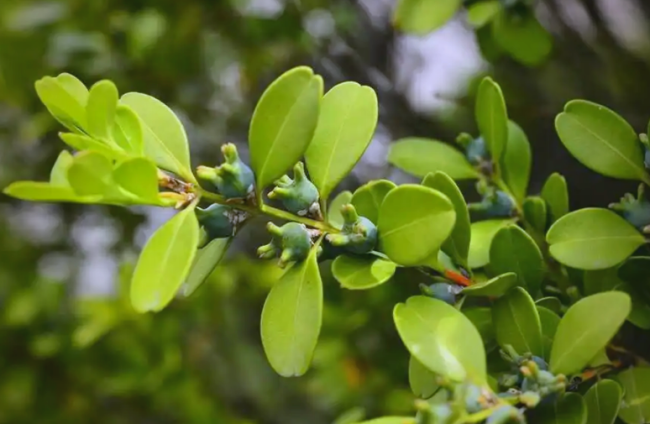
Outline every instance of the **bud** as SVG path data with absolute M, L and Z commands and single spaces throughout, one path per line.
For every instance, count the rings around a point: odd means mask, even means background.
M 307 258 L 310 250 L 313 245 L 310 232 L 304 224 L 292 223 L 288 223 L 281 227 L 269 222 L 267 225 L 267 229 L 272 236 L 272 240 L 269 244 L 262 246 L 258 249 L 258 256 L 262 258 L 269 259 L 280 255 L 279 265 L 283 267 L 290 262 L 298 262 Z
M 228 143 L 223 145 L 221 150 L 226 162 L 219 166 L 214 168 L 199 166 L 197 169 L 197 174 L 200 179 L 208 181 L 215 187 L 216 191 L 226 198 L 245 198 L 253 191 L 255 178 L 251 169 L 244 163 L 240 160 L 235 144 Z
M 217 238 L 225 238 L 233 236 L 235 231 L 235 215 L 238 212 L 227 206 L 219 204 L 211 204 L 207 209 L 196 208 L 195 212 L 199 222 L 206 234 L 206 243 Z
M 377 243 L 377 228 L 371 221 L 364 217 L 360 217 L 352 204 L 342 205 L 341 211 L 344 221 L 342 232 L 338 234 L 327 234 L 327 241 L 334 246 L 343 247 L 351 253 L 360 254 L 370 253 L 375 247 Z
M 268 198 L 281 200 L 284 206 L 287 210 L 300 216 L 310 215 L 316 217 L 321 217 L 320 207 L 318 202 L 319 198 L 319 193 L 316 187 L 307 177 L 304 170 L 304 166 L 302 162 L 298 162 L 294 167 L 294 180 L 285 175 L 275 182 L 276 187 L 268 194 Z

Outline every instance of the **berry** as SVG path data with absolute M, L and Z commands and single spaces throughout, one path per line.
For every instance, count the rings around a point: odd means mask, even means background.
M 267 195 L 271 199 L 280 199 L 287 210 L 300 216 L 310 215 L 320 217 L 319 197 L 319 193 L 316 187 L 306 176 L 303 163 L 299 162 L 294 167 L 294 180 L 285 175 L 275 182 L 276 187 Z
M 280 260 L 279 265 L 283 267 L 290 262 L 298 262 L 306 259 L 313 244 L 310 232 L 304 224 L 292 223 L 288 223 L 281 227 L 276 226 L 272 223 L 268 223 L 267 228 L 273 237 L 269 244 L 262 246 L 258 249 L 258 255 L 262 258 L 271 258 L 277 256 L 280 252 Z
M 215 187 L 216 191 L 228 199 L 235 198 L 245 198 L 253 191 L 255 178 L 252 170 L 244 163 L 240 159 L 235 145 L 230 143 L 222 146 L 221 150 L 226 160 L 222 165 L 212 168 L 201 166 L 197 170 L 197 175 L 202 179 L 210 182 Z
M 429 285 L 428 287 L 423 285 L 420 286 L 423 292 L 428 296 L 436 298 L 445 302 L 451 305 L 455 305 L 456 300 L 456 296 L 459 292 L 458 287 L 447 283 L 440 282 Z
M 233 236 L 235 230 L 234 219 L 234 211 L 228 206 L 217 204 L 211 204 L 207 209 L 196 208 L 195 212 L 199 222 L 206 234 L 207 238 L 206 243 L 217 238 L 224 238 Z
M 348 204 L 342 206 L 341 212 L 344 219 L 344 225 L 340 234 L 328 234 L 326 239 L 332 246 L 343 247 L 349 252 L 357 254 L 363 254 L 371 252 L 376 247 L 378 235 L 376 225 L 366 218 L 358 215 L 353 205 Z
M 466 151 L 466 157 L 470 163 L 474 165 L 478 165 L 485 161 L 489 160 L 489 155 L 483 137 L 478 138 L 474 139 L 467 144 Z

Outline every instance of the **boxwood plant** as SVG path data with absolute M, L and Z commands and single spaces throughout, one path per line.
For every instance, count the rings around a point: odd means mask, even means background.
M 330 195 L 367 149 L 379 118 L 375 91 L 350 81 L 338 84 L 323 95 L 323 80 L 308 67 L 297 67 L 280 76 L 262 95 L 251 119 L 249 136 L 250 164 L 242 162 L 234 145 L 222 145 L 223 165 L 191 167 L 187 136 L 179 120 L 167 106 L 149 95 L 134 92 L 121 95 L 111 81 L 99 81 L 89 89 L 69 73 L 38 80 L 35 91 L 52 115 L 68 130 L 59 136 L 70 149 L 60 152 L 47 182 L 16 181 L 4 190 L 10 196 L 31 201 L 170 207 L 179 211 L 153 234 L 139 257 L 129 290 L 132 307 L 140 313 L 160 311 L 177 296 L 189 296 L 217 266 L 232 240 L 252 217 L 263 215 L 285 224 L 267 224 L 270 241 L 257 250 L 260 258 L 275 259 L 283 271 L 269 294 L 261 314 L 261 341 L 271 367 L 283 377 L 300 376 L 308 370 L 322 324 L 323 290 L 319 266 L 329 262 L 334 277 L 345 290 L 368 290 L 396 279 L 413 284 L 414 295 L 393 309 L 395 326 L 410 355 L 409 382 L 417 399 L 413 417 L 385 417 L 367 421 L 375 424 L 438 423 L 612 423 L 618 418 L 629 424 L 641 424 L 650 421 L 650 370 L 642 358 L 621 346 L 616 336 L 625 321 L 644 330 L 650 329 L 650 261 L 645 245 L 650 226 L 650 206 L 642 191 L 650 182 L 648 137 L 638 133 L 621 117 L 605 107 L 582 100 L 570 101 L 556 119 L 557 134 L 570 152 L 587 167 L 609 177 L 641 181 L 639 194 L 628 194 L 608 208 L 589 208 L 570 212 L 567 184 L 561 174 L 550 175 L 540 193 L 528 193 L 532 151 L 524 131 L 509 118 L 500 86 L 487 77 L 478 86 L 475 111 L 478 135 L 461 134 L 453 144 L 418 137 L 400 140 L 392 145 L 389 162 L 421 179 L 421 183 L 397 185 L 387 180 L 371 181 L 354 191 Z M 474 180 L 482 201 L 467 204 L 455 180 Z

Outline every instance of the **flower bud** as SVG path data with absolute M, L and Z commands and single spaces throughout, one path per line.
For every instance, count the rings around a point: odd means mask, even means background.
M 272 240 L 269 244 L 262 246 L 258 249 L 258 255 L 262 258 L 271 258 L 280 255 L 280 260 L 279 265 L 283 267 L 290 262 L 298 262 L 307 258 L 310 250 L 313 245 L 310 232 L 304 224 L 292 223 L 288 223 L 281 227 L 269 222 L 267 225 L 267 229 L 272 236 Z
M 304 170 L 304 166 L 302 162 L 298 162 L 294 167 L 294 180 L 285 175 L 275 182 L 276 187 L 267 195 L 271 199 L 279 199 L 287 210 L 300 216 L 310 215 L 320 218 L 319 193 L 316 187 L 307 177 Z
M 244 163 L 240 159 L 235 145 L 229 143 L 223 145 L 221 150 L 226 162 L 219 166 L 214 168 L 199 166 L 197 170 L 197 174 L 199 178 L 210 182 L 218 192 L 226 198 L 245 198 L 253 191 L 255 178 L 251 169 Z
M 376 225 L 366 218 L 358 215 L 352 204 L 342 205 L 341 212 L 344 219 L 344 224 L 341 233 L 337 234 L 328 234 L 326 238 L 328 242 L 337 247 L 344 247 L 347 251 L 357 254 L 363 254 L 371 252 L 376 247 L 378 235 Z

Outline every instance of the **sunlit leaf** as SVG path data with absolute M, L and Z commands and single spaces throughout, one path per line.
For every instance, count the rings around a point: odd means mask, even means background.
M 553 40 L 549 32 L 542 26 L 533 13 L 526 10 L 524 14 L 502 13 L 497 15 L 492 26 L 492 31 L 494 38 L 499 45 L 504 50 L 513 58 L 519 62 L 527 66 L 533 67 L 538 65 L 545 61 L 551 53 L 553 45 Z
M 567 184 L 565 178 L 558 173 L 553 173 L 547 179 L 542 189 L 541 196 L 547 204 L 550 214 L 551 224 L 569 212 L 569 197 Z
M 462 293 L 471 296 L 482 296 L 497 297 L 502 295 L 517 284 L 517 275 L 511 272 L 510 273 L 506 273 L 493 278 L 487 281 L 477 283 L 463 289 Z
M 399 0 L 393 16 L 393 23 L 399 29 L 406 32 L 421 35 L 426 34 L 442 26 L 454 16 L 462 4 L 462 0 L 439 0 L 435 1 L 421 0 Z
M 68 169 L 68 180 L 70 185 L 77 194 L 81 196 L 106 195 L 111 189 L 112 175 L 113 166 L 110 159 L 98 152 L 90 151 L 86 151 L 75 156 L 72 163 Z
M 508 137 L 506 146 L 501 161 L 501 171 L 505 182 L 510 189 L 517 202 L 521 204 L 526 196 L 531 172 L 531 149 L 530 144 L 526 135 L 519 125 L 512 121 L 508 121 Z
M 186 297 L 191 296 L 202 283 L 206 280 L 219 264 L 223 258 L 233 238 L 216 238 L 202 248 L 197 251 L 189 273 L 181 289 L 182 294 Z
M 484 139 L 493 161 L 499 162 L 506 147 L 508 140 L 508 118 L 505 100 L 502 93 L 500 86 L 490 78 L 486 76 L 479 85 L 476 102 L 475 114 L 480 133 Z
M 423 365 L 414 357 L 410 355 L 408 372 L 409 380 L 409 384 L 412 391 L 415 395 L 421 398 L 426 399 L 434 395 L 434 393 L 440 388 L 436 383 L 436 375 Z
M 344 221 L 343 217 L 341 213 L 341 208 L 343 205 L 351 203 L 352 197 L 353 197 L 351 191 L 343 191 L 336 196 L 330 204 L 328 209 L 327 218 L 329 223 L 336 228 L 342 228 Z
M 393 275 L 396 269 L 396 264 L 390 261 L 370 256 L 366 257 L 361 257 L 344 255 L 340 255 L 332 262 L 332 274 L 341 285 L 344 288 L 352 290 L 360 290 L 372 288 L 387 282 Z
M 468 161 L 462 152 L 448 144 L 436 140 L 420 138 L 405 138 L 392 143 L 388 157 L 388 161 L 395 166 L 409 173 L 418 177 L 423 177 L 430 173 L 440 171 L 446 173 L 452 178 L 458 180 L 478 178 L 479 174 Z
M 483 267 L 489 263 L 489 256 L 491 244 L 494 237 L 499 230 L 512 222 L 509 220 L 487 220 L 474 223 L 471 224 L 471 236 L 468 259 L 469 268 L 479 268 Z
M 392 181 L 386 180 L 374 180 L 356 189 L 352 197 L 351 202 L 360 216 L 365 217 L 377 225 L 380 207 L 386 195 L 397 186 Z
M 60 152 L 54 165 L 50 173 L 50 184 L 57 186 L 69 186 L 67 175 L 68 170 L 71 165 L 73 161 L 73 157 L 69 152 L 64 150 Z
M 544 355 L 541 322 L 537 310 L 533 301 L 529 294 L 521 287 L 515 287 L 495 302 L 492 308 L 493 322 L 496 332 L 496 337 L 499 344 L 502 348 L 508 345 L 512 346 L 519 354 L 531 353 L 538 356 Z
M 111 132 L 114 122 L 119 94 L 116 86 L 111 81 L 103 80 L 96 83 L 91 87 L 86 105 L 87 129 L 92 136 L 108 142 L 109 144 L 113 144 L 111 137 Z

